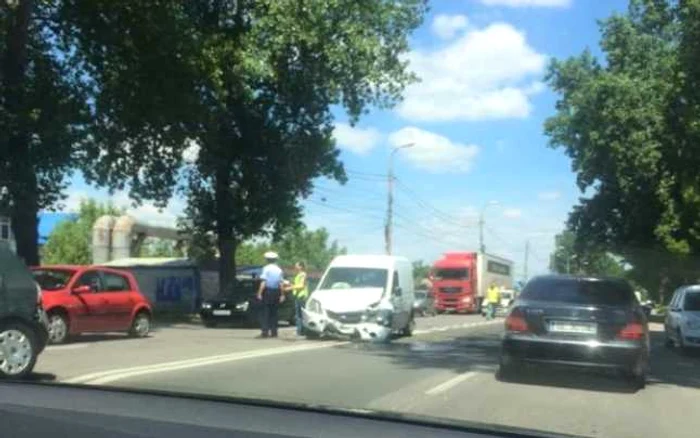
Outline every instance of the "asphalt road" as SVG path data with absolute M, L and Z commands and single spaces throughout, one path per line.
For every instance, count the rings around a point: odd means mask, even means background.
M 196 393 L 241 396 L 364 409 L 394 411 L 588 436 L 619 437 L 698 436 L 700 417 L 694 413 L 700 405 L 700 355 L 683 356 L 662 346 L 661 332 L 653 333 L 652 376 L 646 390 L 636 391 L 616 376 L 544 369 L 532 369 L 512 384 L 494 379 L 502 322 L 486 323 L 478 316 L 444 315 L 433 318 L 420 319 L 416 336 L 396 340 L 389 345 L 363 344 L 332 340 L 310 341 L 296 338 L 291 328 L 283 330 L 279 339 L 255 340 L 255 331 L 229 328 L 207 329 L 193 325 L 162 327 L 149 338 L 133 340 L 119 335 L 86 336 L 73 344 L 51 347 L 41 357 L 35 378 L 64 382 L 144 388 Z

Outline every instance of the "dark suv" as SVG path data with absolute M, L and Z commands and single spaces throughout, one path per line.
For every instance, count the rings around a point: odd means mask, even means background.
M 646 317 L 629 284 L 623 280 L 566 276 L 542 276 L 531 279 L 516 300 L 505 321 L 506 330 L 502 343 L 499 373 L 501 378 L 515 377 L 521 365 L 528 363 L 540 363 L 613 369 L 621 371 L 639 388 L 644 387 L 648 370 L 649 356 L 649 335 Z
M 43 350 L 46 345 L 48 337 L 46 316 L 41 307 L 41 300 L 40 291 L 29 270 L 19 258 L 7 248 L 0 244 L 0 376 L 17 378 L 25 376 L 32 371 L 38 356 Z

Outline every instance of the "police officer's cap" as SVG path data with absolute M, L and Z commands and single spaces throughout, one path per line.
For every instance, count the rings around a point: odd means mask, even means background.
M 279 257 L 277 253 L 273 251 L 269 251 L 264 254 L 264 258 L 268 260 L 277 260 Z

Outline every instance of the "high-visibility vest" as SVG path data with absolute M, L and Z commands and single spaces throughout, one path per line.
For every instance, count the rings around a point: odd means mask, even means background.
M 293 281 L 293 293 L 296 298 L 301 299 L 305 299 L 308 295 L 308 289 L 306 285 L 306 272 L 301 272 L 296 274 Z
M 500 291 L 498 288 L 494 287 L 490 287 L 487 291 L 487 301 L 492 304 L 497 304 L 500 300 Z

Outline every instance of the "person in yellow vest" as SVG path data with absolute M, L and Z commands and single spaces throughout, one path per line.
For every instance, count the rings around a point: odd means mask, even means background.
M 490 320 L 494 318 L 496 310 L 496 308 L 500 302 L 500 289 L 495 283 L 491 283 L 487 291 L 486 299 L 487 303 L 487 307 L 486 318 Z
M 302 261 L 298 261 L 295 265 L 295 275 L 291 286 L 291 290 L 295 300 L 295 312 L 296 332 L 298 336 L 303 336 L 303 321 L 302 308 L 304 307 L 309 294 L 308 288 L 307 275 L 305 268 L 305 263 Z

